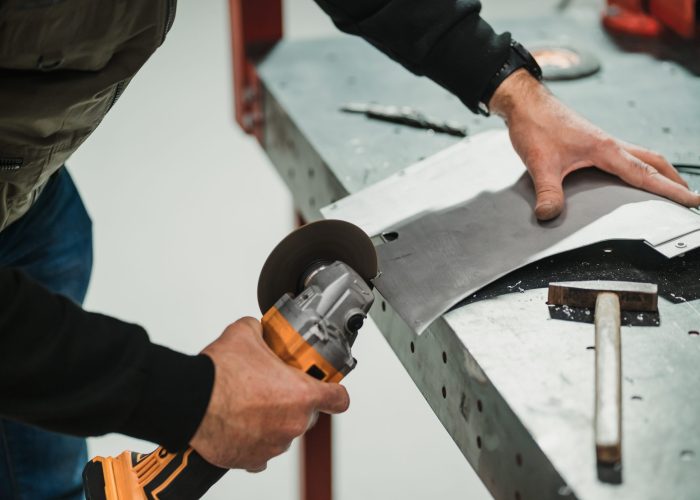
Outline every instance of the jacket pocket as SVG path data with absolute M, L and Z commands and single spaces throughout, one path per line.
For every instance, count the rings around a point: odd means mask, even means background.
M 47 172 L 47 167 L 54 152 L 53 147 L 31 147 L 24 145 L 17 145 L 0 142 L 0 230 L 23 215 L 33 203 L 37 194 L 37 189 L 41 186 Z

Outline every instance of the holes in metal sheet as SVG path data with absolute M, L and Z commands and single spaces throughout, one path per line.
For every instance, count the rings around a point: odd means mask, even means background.
M 414 353 L 415 351 L 415 347 L 414 342 L 410 342 L 410 349 L 411 353 Z
M 444 386 L 442 386 L 442 392 L 441 390 L 443 398 L 446 399 L 447 394 L 446 387 Z
M 522 457 L 520 453 L 516 453 L 515 458 L 517 466 L 521 467 L 523 463 L 523 461 Z
M 633 395 L 631 398 L 631 400 L 636 401 L 642 401 L 643 399 L 643 397 L 639 395 Z
M 595 346 L 587 346 L 586 349 L 589 350 L 595 350 Z
M 399 236 L 398 232 L 392 231 L 390 232 L 386 232 L 381 235 L 382 239 L 386 242 L 391 242 L 397 240 Z
M 385 301 L 382 301 L 381 303 L 381 307 L 383 312 L 386 312 L 386 305 Z
M 696 330 L 692 330 L 687 333 L 691 336 L 700 336 L 700 332 Z
M 477 436 L 477 445 L 478 449 L 481 449 L 482 445 L 481 437 L 479 436 Z
M 447 355 L 445 351 L 443 351 L 442 354 L 442 359 L 444 364 L 448 363 L 447 362 Z
M 312 168 L 311 167 L 308 171 L 308 174 L 309 178 L 313 178 L 315 175 L 315 170 Z
M 665 126 L 661 128 L 662 133 L 667 134 L 671 134 L 671 128 L 667 126 Z
M 680 456 L 681 460 L 686 461 L 690 461 L 694 459 L 695 457 L 695 452 L 691 450 L 682 450 L 680 454 Z
M 482 402 L 481 400 L 477 400 L 477 407 L 479 412 L 483 412 L 483 407 Z

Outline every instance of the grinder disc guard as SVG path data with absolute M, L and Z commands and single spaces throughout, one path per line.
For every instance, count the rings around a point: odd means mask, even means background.
M 258 301 L 262 314 L 266 312 L 286 293 L 298 294 L 302 289 L 302 276 L 316 263 L 340 261 L 351 267 L 369 284 L 371 279 L 375 278 L 378 272 L 377 255 L 373 244 L 368 236 L 359 228 L 353 224 L 338 220 L 323 220 L 305 225 L 291 233 L 278 244 L 268 257 L 261 271 L 258 284 Z

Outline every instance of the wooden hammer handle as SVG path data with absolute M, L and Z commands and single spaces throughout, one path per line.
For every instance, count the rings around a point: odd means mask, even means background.
M 621 380 L 622 374 L 621 363 L 620 302 L 616 293 L 604 292 L 597 295 L 595 315 L 595 438 L 597 458 L 599 463 L 608 464 L 614 464 L 621 462 L 621 416 L 622 412 L 621 403 Z

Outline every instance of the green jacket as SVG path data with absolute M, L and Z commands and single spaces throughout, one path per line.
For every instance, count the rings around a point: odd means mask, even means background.
M 177 0 L 0 0 L 0 231 L 19 218 L 28 210 L 49 178 L 95 129 L 117 100 L 132 77 L 162 43 L 174 19 Z

